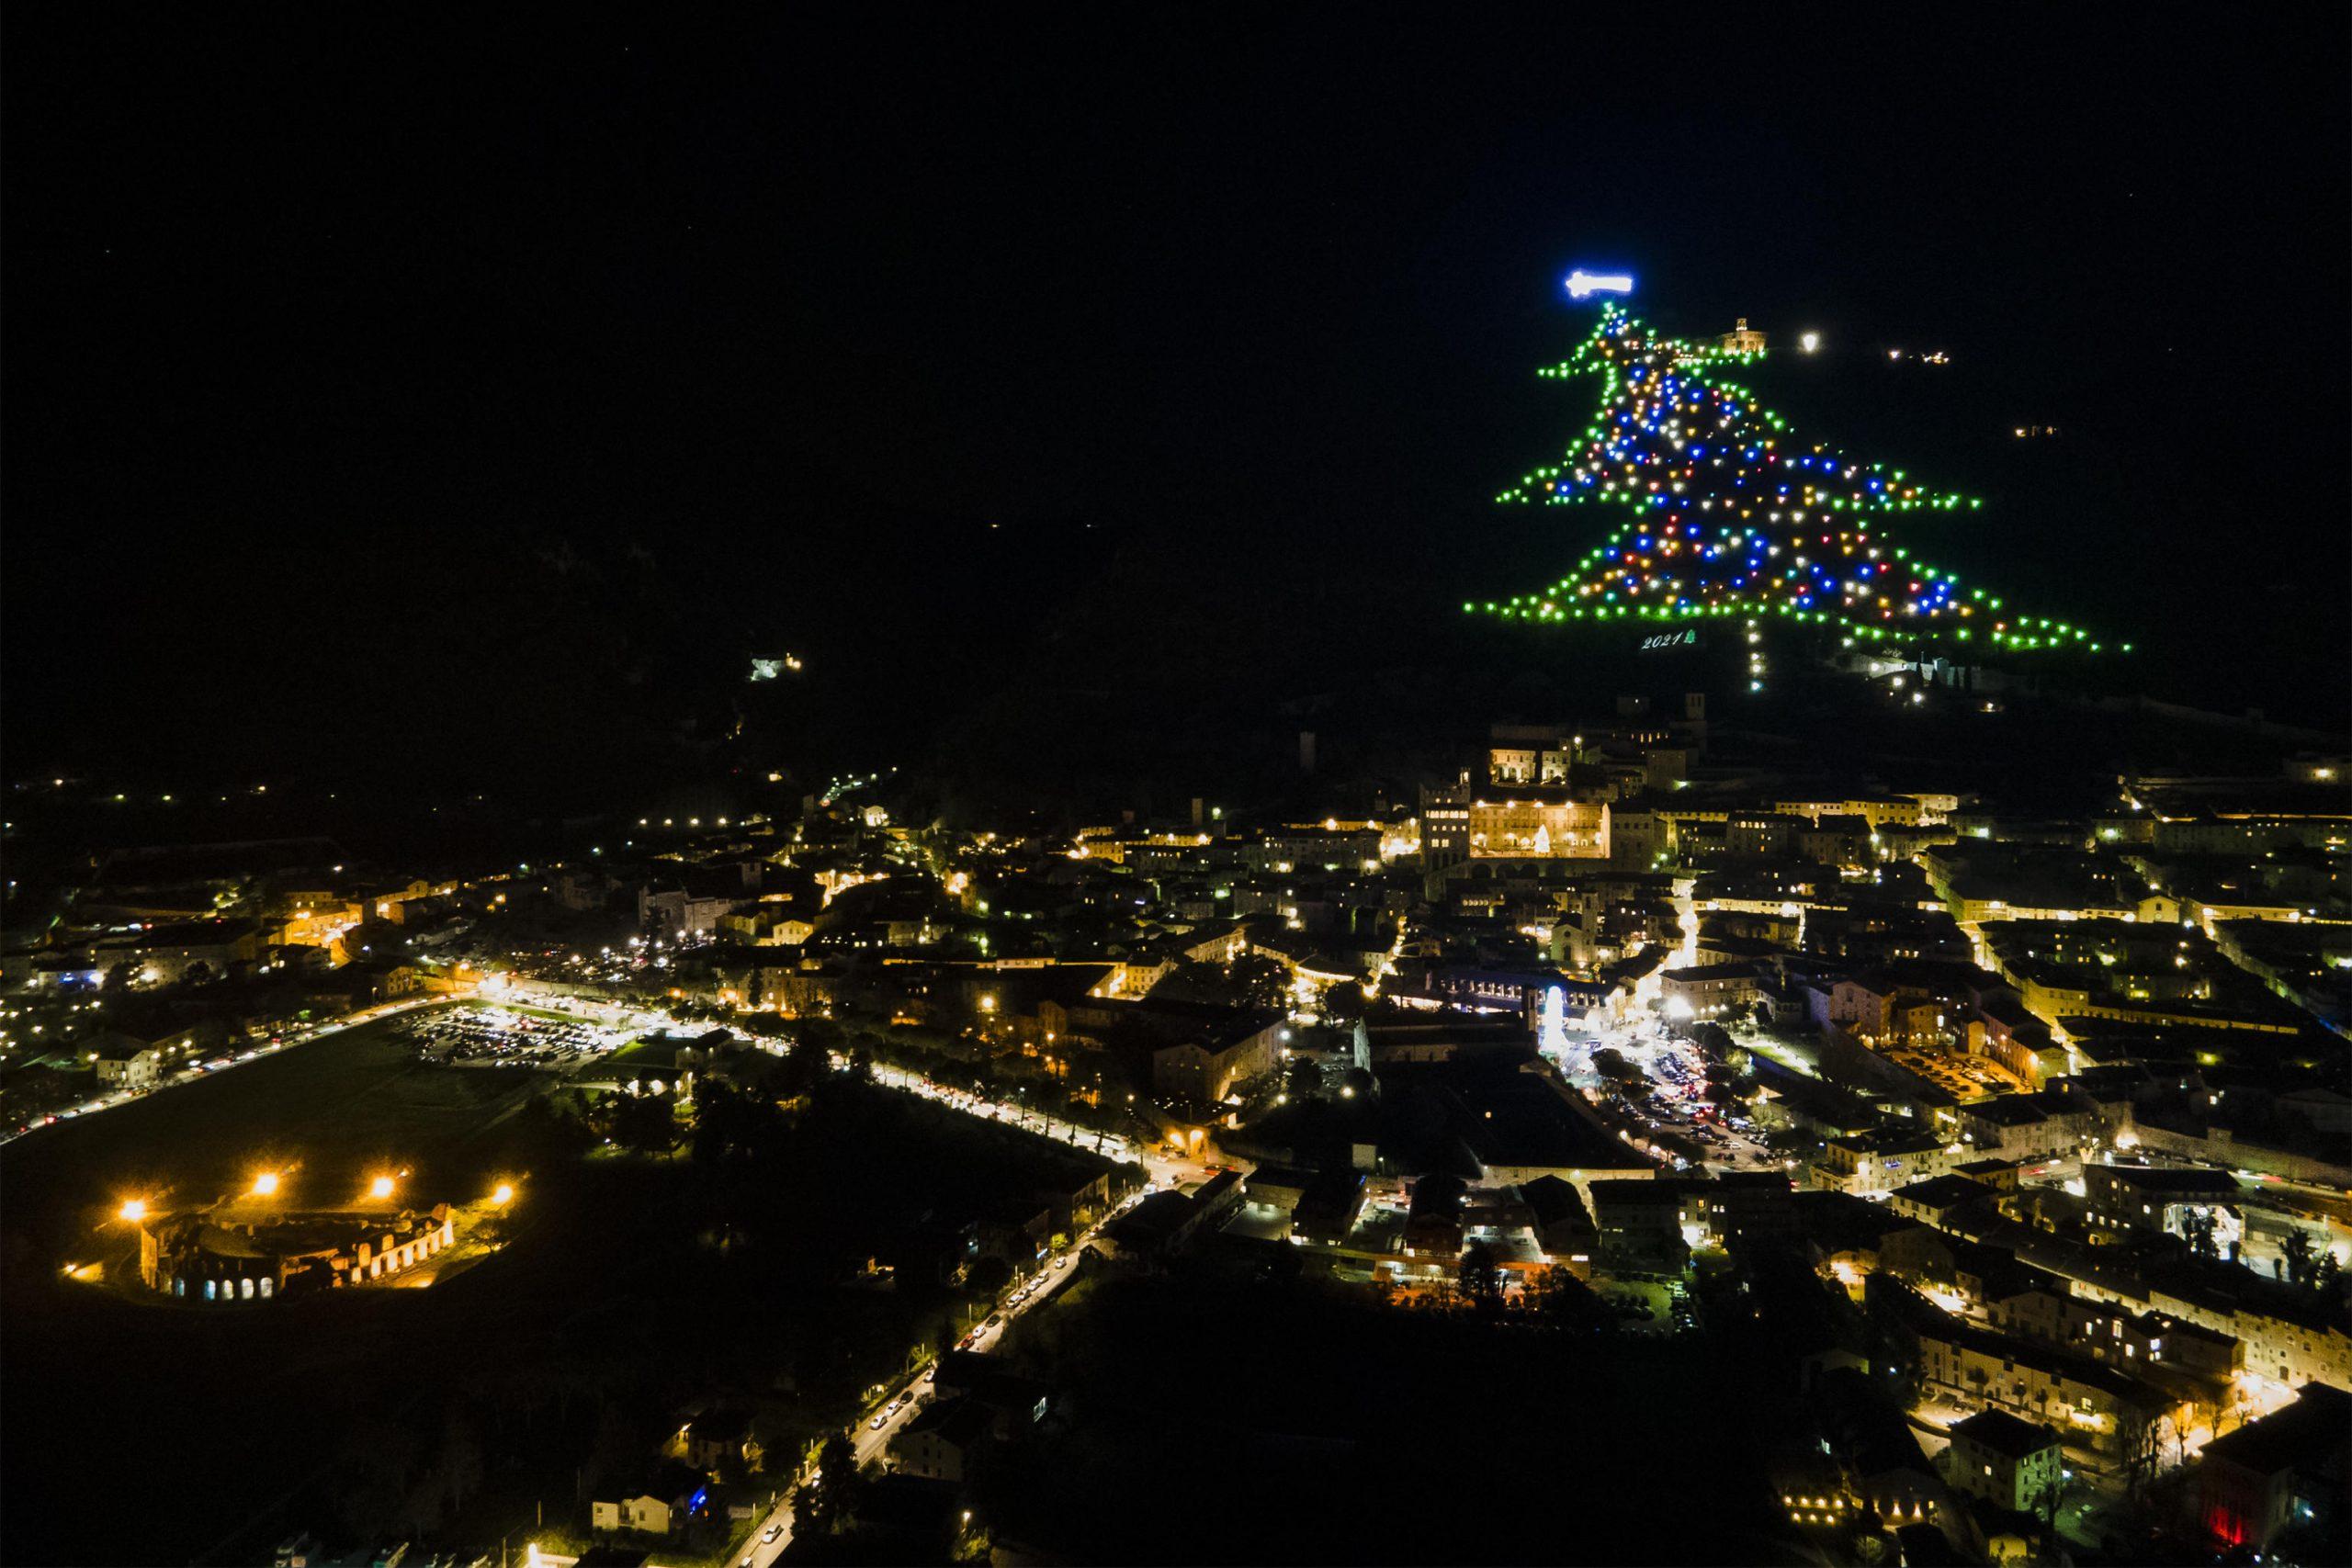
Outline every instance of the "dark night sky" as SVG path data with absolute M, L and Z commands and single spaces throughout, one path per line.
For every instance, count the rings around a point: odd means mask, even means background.
M 1777 400 L 1804 431 L 1995 498 L 1942 558 L 2051 611 L 2140 637 L 2159 694 L 2341 718 L 2347 648 L 2346 33 L 2324 9 L 1976 10 L 1923 31 L 1921 9 L 1860 26 L 1822 10 L 1643 35 L 1578 10 L 1405 12 L 892 13 L 854 37 L 775 26 L 628 28 L 574 13 L 555 28 L 359 31 L 285 10 L 167 20 L 108 6 L 14 8 L 6 32 L 6 694 L 11 776 L 55 766 L 264 773 L 435 728 L 488 739 L 519 714 L 567 725 L 614 699 L 641 716 L 720 686 L 746 650 L 790 647 L 876 677 L 859 702 L 920 704 L 925 670 L 993 671 L 1068 607 L 1169 565 L 1247 605 L 1288 576 L 1345 584 L 1346 637 L 1403 641 L 1464 592 L 1518 592 L 1573 558 L 1599 515 L 1498 512 L 1492 491 L 1557 450 L 1579 415 L 1532 378 L 1581 329 L 1556 286 L 1570 265 L 1620 263 L 1641 276 L 1640 309 L 1670 326 L 1821 328 L 1841 352 Z M 1989 434 L 2027 418 L 2060 422 L 2070 442 L 2030 466 Z M 1956 363 L 1939 387 L 1875 364 L 1886 344 L 1948 348 Z

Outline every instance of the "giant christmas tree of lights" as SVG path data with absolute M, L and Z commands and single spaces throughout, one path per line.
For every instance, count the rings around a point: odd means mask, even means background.
M 1538 373 L 1552 379 L 1597 375 L 1605 391 L 1594 419 L 1556 466 L 1539 468 L 1497 498 L 1500 502 L 1600 504 L 1622 517 L 1615 531 L 1548 591 L 1464 609 L 1534 621 L 1775 617 L 1839 626 L 1856 642 L 1949 638 L 2006 651 L 2107 649 L 2083 629 L 2050 618 L 2018 615 L 1980 589 L 1963 591 L 1952 574 L 1885 540 L 1871 525 L 1892 513 L 1981 507 L 1982 502 L 1925 491 L 1900 471 L 1852 460 L 1826 446 L 1796 444 L 1783 421 L 1720 371 L 1761 355 L 1655 335 L 1611 300 L 1592 333 L 1566 362 Z

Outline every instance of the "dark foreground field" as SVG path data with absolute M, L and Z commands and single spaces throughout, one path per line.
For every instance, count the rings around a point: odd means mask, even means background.
M 1662 1340 L 1563 1330 L 1526 1316 L 1491 1322 L 1466 1313 L 1399 1310 L 1361 1288 L 1285 1276 L 1278 1255 L 1266 1267 L 1101 1280 L 1020 1328 L 1011 1353 L 1056 1378 L 1063 1413 L 1004 1451 L 979 1480 L 1000 1542 L 1060 1561 L 1143 1563 L 1295 1562 L 1755 1562 L 1785 1561 L 1764 1479 L 1766 1450 L 1786 1420 L 1721 1343 L 1691 1337 Z
M 232 1562 L 266 1559 L 274 1541 L 305 1526 L 345 1545 L 397 1540 L 479 1549 L 516 1526 L 574 1520 L 596 1479 L 645 1462 L 677 1402 L 722 1390 L 761 1397 L 776 1442 L 787 1446 L 852 1415 L 868 1384 L 930 1341 L 953 1302 L 927 1277 L 897 1289 L 848 1284 L 857 1264 L 925 1215 L 1029 1190 L 1087 1157 L 844 1079 L 831 1080 L 756 1163 L 580 1156 L 580 1141 L 532 1106 L 510 1111 L 492 1074 L 413 1069 L 381 1035 L 358 1031 L 13 1145 L 0 1155 L 8 1262 L 0 1280 L 0 1559 L 9 1562 Z M 422 1193 L 527 1171 L 505 1249 L 428 1290 L 368 1290 L 209 1313 L 65 1281 L 58 1265 L 130 1179 L 169 1180 L 205 1197 L 262 1158 L 301 1157 L 298 1180 L 345 1184 L 391 1154 L 404 1155 Z

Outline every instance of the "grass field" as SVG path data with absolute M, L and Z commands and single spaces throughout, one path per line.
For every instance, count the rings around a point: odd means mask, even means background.
M 480 1134 L 521 1104 L 541 1075 L 526 1068 L 445 1069 L 418 1064 L 390 1019 L 367 1023 L 89 1117 L 40 1130 L 0 1150 L 0 1180 L 8 1193 L 6 1230 L 61 1261 L 89 1249 L 95 1226 L 127 1197 L 141 1196 L 155 1207 L 198 1206 L 246 1187 L 259 1169 L 285 1171 L 279 1196 L 291 1206 L 331 1206 L 356 1198 L 375 1173 L 407 1168 L 401 1192 L 417 1203 L 473 1201 L 494 1175 Z

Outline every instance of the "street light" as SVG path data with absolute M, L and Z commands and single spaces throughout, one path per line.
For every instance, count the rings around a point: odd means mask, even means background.
M 514 1189 L 511 1183 L 501 1182 L 496 1185 L 491 1197 L 491 1201 L 495 1205 L 503 1206 L 511 1202 L 514 1196 Z
M 147 1213 L 147 1206 L 143 1200 L 134 1198 L 125 1201 L 119 1211 L 119 1217 L 127 1223 L 137 1224 L 143 1220 Z
M 274 1171 L 264 1171 L 254 1178 L 252 1187 L 253 1195 L 264 1197 L 273 1196 L 277 1193 L 279 1184 L 279 1175 Z
M 374 1177 L 370 1185 L 370 1197 L 380 1200 L 391 1198 L 394 1190 L 395 1181 L 390 1175 Z

